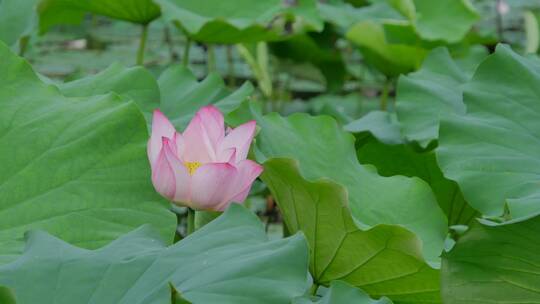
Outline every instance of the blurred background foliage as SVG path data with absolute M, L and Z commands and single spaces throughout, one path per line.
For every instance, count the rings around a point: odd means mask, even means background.
M 220 74 L 232 88 L 248 80 L 256 83 L 261 99 L 272 100 L 266 108 L 287 114 L 300 111 L 329 114 L 345 124 L 374 109 L 392 111 L 398 75 L 418 70 L 430 49 L 446 45 L 458 65 L 472 72 L 474 65 L 492 51 L 497 42 L 511 43 L 513 49 L 533 55 L 538 52 L 540 41 L 540 3 L 529 0 L 447 0 L 441 1 L 419 0 L 396 0 L 346 1 L 342 0 L 202 1 L 148 0 L 129 1 L 69 0 L 0 0 L 0 39 L 25 56 L 41 74 L 60 82 L 77 79 L 106 69 L 113 61 L 129 67 L 139 62 L 158 76 L 168 65 L 184 62 L 200 80 L 212 71 Z

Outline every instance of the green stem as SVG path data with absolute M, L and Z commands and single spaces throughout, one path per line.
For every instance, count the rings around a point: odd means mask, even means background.
M 215 53 L 214 46 L 209 44 L 208 46 L 207 44 L 207 70 L 208 74 L 215 71 L 216 69 Z
M 195 230 L 195 210 L 191 208 L 188 207 L 187 210 L 187 235 L 188 235 L 192 234 Z
M 319 284 L 318 284 L 314 282 L 312 286 L 311 287 L 310 291 L 311 295 L 315 296 L 317 295 L 317 291 L 319 287 Z
M 24 56 L 25 52 L 26 52 L 30 36 L 25 36 L 21 38 L 20 37 L 19 44 L 19 56 Z
M 190 52 L 191 46 L 191 40 L 186 34 L 186 41 L 185 43 L 183 56 L 182 60 L 182 64 L 184 67 L 188 67 L 189 61 Z
M 270 75 L 269 64 L 269 57 L 268 46 L 266 42 L 258 42 L 256 48 L 256 57 L 257 63 L 259 67 L 261 76 L 261 85 L 265 94 L 267 98 L 274 98 L 272 80 Z M 277 109 L 272 109 L 275 110 Z
M 144 24 L 142 28 L 141 36 L 140 39 L 139 46 L 137 54 L 137 65 L 143 65 L 144 61 L 144 55 L 147 38 L 148 32 L 148 24 Z
M 177 59 L 177 55 L 174 50 L 174 44 L 171 35 L 169 26 L 166 26 L 164 29 L 164 41 L 167 45 L 169 50 L 170 60 L 172 62 L 173 62 Z
M 257 56 L 254 56 L 251 52 L 246 46 L 242 44 L 238 44 L 237 47 L 238 52 L 243 58 L 250 67 L 257 81 L 259 89 L 263 94 L 266 100 L 270 100 L 273 95 L 273 89 L 271 77 L 269 73 L 268 66 L 268 57 L 267 46 L 265 42 L 260 42 L 257 46 L 255 50 Z
M 390 81 L 388 80 L 386 80 L 383 85 L 380 98 L 380 106 L 381 110 L 386 111 L 387 109 L 387 104 L 390 86 Z
M 187 210 L 187 235 L 188 235 L 192 234 L 195 230 L 195 210 L 191 208 L 188 207 Z
M 291 233 L 289 229 L 288 228 L 287 224 L 284 221 L 282 224 L 282 231 L 284 239 L 286 237 L 292 236 L 291 235 Z
M 235 73 L 234 62 L 232 46 L 231 45 L 227 45 L 226 50 L 227 54 L 228 74 L 228 83 L 230 87 L 234 87 L 236 85 L 235 82 Z

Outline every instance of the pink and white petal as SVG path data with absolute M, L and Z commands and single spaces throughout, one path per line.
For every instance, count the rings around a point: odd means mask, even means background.
M 251 121 L 241 125 L 231 130 L 223 140 L 220 147 L 221 150 L 224 150 L 232 148 L 236 148 L 236 162 L 246 159 L 248 154 L 251 143 L 255 134 L 256 126 L 256 121 Z
M 217 162 L 224 162 L 234 164 L 236 163 L 236 148 L 231 148 L 220 151 L 220 152 L 217 156 Z
M 182 134 L 177 132 L 175 132 L 174 139 L 174 147 L 173 152 L 176 152 L 174 153 L 182 162 L 183 160 L 183 156 L 185 153 L 185 147 L 186 145 L 185 140 Z
M 172 168 L 170 164 L 167 160 L 164 149 L 162 149 L 160 153 L 159 153 L 152 169 L 152 182 L 156 191 L 166 198 L 172 200 L 175 194 L 176 188 L 176 182 L 174 173 Z
M 179 158 L 175 155 L 173 151 L 174 143 L 168 139 L 164 139 L 163 145 L 163 149 L 167 160 L 171 167 L 175 178 L 175 191 L 171 201 L 189 206 L 189 203 L 191 199 L 191 177 L 188 170 Z
M 250 187 L 247 188 L 243 191 L 237 194 L 237 195 L 230 199 L 230 202 L 242 204 L 246 199 L 251 189 L 251 184 Z
M 183 156 L 184 161 L 189 162 L 197 162 L 206 163 L 213 162 L 216 158 L 216 151 L 206 131 L 201 118 L 198 114 L 192 119 L 186 129 L 182 134 L 183 138 L 184 138 L 185 148 Z
M 223 204 L 219 206 L 220 210 L 226 209 L 230 202 L 243 203 L 247 196 L 251 188 L 252 184 L 255 180 L 263 171 L 263 167 L 255 162 L 251 160 L 243 160 L 236 165 L 237 173 L 233 182 L 233 186 L 229 188 L 230 191 L 227 195 L 227 197 Z
M 224 118 L 222 114 L 217 107 L 211 105 L 203 107 L 198 111 L 196 115 L 199 116 L 207 134 L 213 146 L 216 147 L 225 135 L 225 129 Z
M 153 112 L 152 127 L 152 131 L 151 136 L 148 143 L 147 150 L 148 156 L 152 167 L 160 153 L 162 146 L 162 137 L 173 138 L 176 131 L 173 125 L 163 113 L 158 109 Z
M 191 198 L 191 202 L 196 209 L 221 211 L 220 209 L 216 209 L 216 207 L 222 204 L 227 198 L 227 194 L 234 185 L 237 173 L 237 169 L 233 166 L 227 163 L 211 163 L 200 166 L 192 177 Z

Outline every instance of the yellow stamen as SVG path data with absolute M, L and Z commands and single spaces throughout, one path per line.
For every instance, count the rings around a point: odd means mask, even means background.
M 186 167 L 187 168 L 190 175 L 193 175 L 196 171 L 202 164 L 199 162 L 186 162 L 184 163 Z

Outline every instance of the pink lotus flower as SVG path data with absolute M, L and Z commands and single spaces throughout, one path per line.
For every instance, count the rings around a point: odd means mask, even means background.
M 173 202 L 199 210 L 210 210 L 223 211 L 232 202 L 243 203 L 247 196 L 253 182 L 261 173 L 263 169 L 260 165 L 246 158 L 255 132 L 256 122 L 251 121 L 231 130 L 226 135 L 223 115 L 215 106 L 205 106 L 198 111 L 183 133 L 176 132 L 175 128 L 159 109 L 154 111 L 152 125 L 152 133 L 148 143 L 147 151 L 152 170 L 152 181 L 155 188 L 160 194 Z

